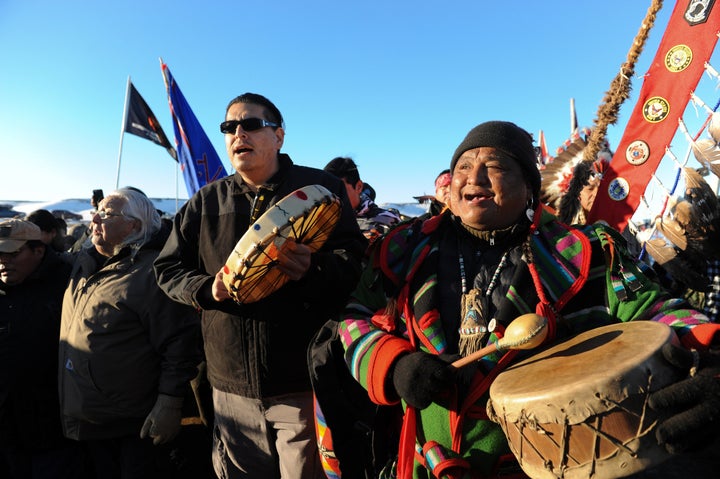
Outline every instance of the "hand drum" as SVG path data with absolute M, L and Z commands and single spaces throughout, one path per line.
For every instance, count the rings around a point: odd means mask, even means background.
M 338 198 L 321 185 L 310 185 L 292 192 L 270 208 L 256 221 L 240 239 L 229 256 L 223 269 L 223 281 L 231 296 L 237 303 L 252 303 L 264 298 L 281 287 L 288 281 L 288 277 L 277 268 L 278 253 L 287 239 L 291 238 L 298 242 L 306 245 L 315 251 L 322 247 L 330 235 L 340 217 L 341 205 Z

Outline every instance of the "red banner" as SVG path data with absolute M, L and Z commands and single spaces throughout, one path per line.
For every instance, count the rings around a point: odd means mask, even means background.
M 715 0 L 679 0 L 675 6 L 653 62 L 645 78 L 636 104 L 608 170 L 604 175 L 589 217 L 590 222 L 602 220 L 618 230 L 623 230 L 638 206 L 649 182 L 663 157 L 678 127 L 678 123 L 704 70 L 704 65 L 711 57 L 720 27 L 720 6 L 714 5 Z

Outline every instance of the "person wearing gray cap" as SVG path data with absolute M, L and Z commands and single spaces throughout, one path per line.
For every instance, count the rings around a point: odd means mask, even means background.
M 57 389 L 58 339 L 60 324 L 62 296 L 70 273 L 70 265 L 62 261 L 54 251 L 43 243 L 40 228 L 31 222 L 18 219 L 10 219 L 0 223 L 0 365 L 0 472 L 0 477 L 15 478 L 41 477 L 46 478 L 81 478 L 81 454 L 79 444 L 62 436 Z
M 531 134 L 511 122 L 490 120 L 470 130 L 451 157 L 450 208 L 439 215 L 398 226 L 382 239 L 340 318 L 338 332 L 348 369 L 376 404 L 391 406 L 401 403 L 406 413 L 398 445 L 397 478 L 526 477 L 512 456 L 501 426 L 489 420 L 486 414 L 487 393 L 495 375 L 517 360 L 516 351 L 494 352 L 461 368 L 450 364 L 498 342 L 514 318 L 536 313 L 545 324 L 548 344 L 599 326 L 635 320 L 657 321 L 670 325 L 685 346 L 707 351 L 720 325 L 709 323 L 704 315 L 673 299 L 626 254 L 620 234 L 601 224 L 573 227 L 562 224 L 538 202 L 541 180 Z M 689 432 L 668 421 L 658 427 L 658 441 L 673 453 L 693 448 L 717 432 L 718 384 L 697 395 L 699 423 Z M 701 355 L 700 367 L 711 373 L 703 375 L 702 384 L 716 384 L 712 357 Z M 662 409 L 669 399 L 650 395 L 650 406 Z M 690 352 L 676 348 L 682 357 Z

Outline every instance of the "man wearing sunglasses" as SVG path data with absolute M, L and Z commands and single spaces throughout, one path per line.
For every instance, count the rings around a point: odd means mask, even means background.
M 285 134 L 283 119 L 277 107 L 264 96 L 246 93 L 230 101 L 220 129 L 224 136 L 228 156 L 235 170 L 235 174 L 206 185 L 189 200 L 175 217 L 172 233 L 154 266 L 160 287 L 176 301 L 192 305 L 202 311 L 202 325 L 209 380 L 213 388 L 215 423 L 213 462 L 217 476 L 229 479 L 247 477 L 312 479 L 324 477 L 319 462 L 313 423 L 313 402 L 306 357 L 307 348 L 313 335 L 328 318 L 335 318 L 358 279 L 365 240 L 358 227 L 343 182 L 322 170 L 295 165 L 287 154 L 280 153 Z M 306 245 L 287 240 L 276 266 L 291 279 L 283 287 L 254 303 L 237 304 L 231 300 L 222 280 L 222 268 L 239 239 L 267 209 L 297 189 L 312 184 L 320 184 L 342 199 L 341 218 L 324 246 L 313 254 Z

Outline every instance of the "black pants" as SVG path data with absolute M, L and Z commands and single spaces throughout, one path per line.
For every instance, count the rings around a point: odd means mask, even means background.
M 30 450 L 15 446 L 8 446 L 0 447 L 0 477 L 12 479 L 82 479 L 87 477 L 84 465 L 84 457 L 79 443 L 68 440 L 58 447 L 40 450 Z
M 136 436 L 106 440 L 86 441 L 90 462 L 95 473 L 87 477 L 95 479 L 216 479 L 212 466 L 211 457 L 212 438 L 207 428 L 201 424 L 191 426 L 183 426 L 178 436 L 172 441 L 166 444 L 154 446 L 151 439 L 141 439 Z
M 87 451 L 90 462 L 94 468 L 94 478 L 99 479 L 148 479 L 155 478 L 157 470 L 156 450 L 152 443 L 152 439 L 148 438 L 141 439 L 139 436 L 133 435 L 114 439 L 84 441 L 87 446 Z

